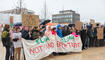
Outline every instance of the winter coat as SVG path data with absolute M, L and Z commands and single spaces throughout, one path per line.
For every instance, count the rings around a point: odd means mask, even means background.
M 52 31 L 52 35 L 57 35 L 57 32 L 56 32 L 52 30 L 51 33 Z
M 9 30 L 8 31 L 5 27 L 3 31 L 3 32 L 7 32 L 7 33 L 6 37 L 2 37 L 2 40 L 3 46 L 8 47 L 9 47 L 13 44 L 12 43 L 10 39 L 10 35 Z
M 63 37 L 64 37 L 70 34 L 70 31 L 68 26 L 66 31 L 64 26 L 63 32 L 62 30 Z
M 27 40 L 28 40 L 32 39 L 30 38 L 28 33 L 30 33 L 28 31 L 24 30 L 21 31 L 22 35 L 22 39 L 23 38 Z
M 33 30 L 32 33 L 32 39 L 34 40 L 40 37 L 40 32 L 37 30 Z
M 58 25 L 57 28 L 57 35 L 61 38 L 63 38 L 62 30 L 61 30 L 58 28 L 62 25 Z

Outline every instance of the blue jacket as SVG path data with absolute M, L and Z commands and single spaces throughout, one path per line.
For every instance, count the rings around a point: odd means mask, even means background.
M 62 25 L 58 25 L 57 28 L 57 35 L 61 38 L 63 38 L 62 31 L 63 30 L 59 30 L 59 27 Z

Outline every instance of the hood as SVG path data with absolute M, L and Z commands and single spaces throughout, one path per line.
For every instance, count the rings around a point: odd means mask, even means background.
M 59 30 L 59 27 L 62 25 L 58 24 L 60 25 L 57 25 L 57 30 Z

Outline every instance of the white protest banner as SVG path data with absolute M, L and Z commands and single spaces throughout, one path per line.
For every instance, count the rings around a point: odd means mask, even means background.
M 62 39 L 57 36 L 53 36 L 45 37 L 45 36 L 42 38 L 37 39 L 33 41 L 22 39 L 24 50 L 25 55 L 26 59 L 27 60 L 39 60 L 50 55 L 52 52 L 82 52 L 82 43 L 80 37 L 81 36 L 76 37 L 73 35 L 69 35 L 63 38 Z
M 82 43 L 80 37 L 75 37 L 74 35 L 71 35 L 67 36 L 59 40 L 57 38 L 57 51 L 55 52 L 81 52 L 82 50 L 81 51 L 82 47 Z

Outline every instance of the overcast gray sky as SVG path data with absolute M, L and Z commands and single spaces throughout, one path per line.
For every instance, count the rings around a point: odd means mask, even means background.
M 60 12 L 58 11 L 65 9 L 66 10 L 70 10 L 70 9 L 75 11 L 81 15 L 81 20 L 84 21 L 90 21 L 88 20 L 92 18 L 95 19 L 97 21 L 101 22 L 101 23 L 105 21 L 105 0 L 47 0 L 45 1 L 47 1 L 47 8 L 49 15 L 48 13 L 48 18 L 52 19 L 51 18 L 51 15 L 54 14 L 56 14 Z M 31 10 L 34 10 L 36 14 L 40 15 L 41 18 L 43 13 L 44 8 L 43 10 L 44 6 L 44 2 L 45 0 L 30 0 L 24 0 L 24 2 L 23 6 Z M 11 9 L 16 7 L 18 5 L 16 4 L 18 0 L 0 0 L 0 11 Z

